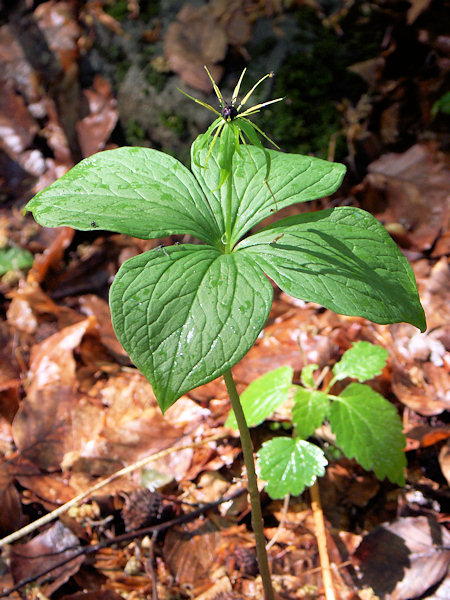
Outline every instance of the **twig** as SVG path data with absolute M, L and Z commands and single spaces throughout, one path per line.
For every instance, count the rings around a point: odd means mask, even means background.
M 150 462 L 157 460 L 174 452 L 197 447 L 207 443 L 221 439 L 227 436 L 227 433 L 223 432 L 222 433 L 214 435 L 197 442 L 181 446 L 172 446 L 149 456 L 145 457 L 134 463 L 114 473 L 108 477 L 98 482 L 88 489 L 51 512 L 0 540 L 0 548 L 19 539 L 24 536 L 34 531 L 38 528 L 52 521 L 64 513 L 70 508 L 85 499 L 93 493 L 116 479 L 144 466 Z
M 310 488 L 311 502 L 314 520 L 320 560 L 326 600 L 336 600 L 332 578 L 327 547 L 326 534 L 323 513 L 320 498 L 320 494 L 317 480 Z
M 282 517 L 279 523 L 277 530 L 272 538 L 266 546 L 267 553 L 271 547 L 275 544 L 284 527 L 287 517 L 287 513 L 289 505 L 290 499 L 290 494 L 287 494 L 284 499 L 283 504 L 282 513 Z
M 106 547 L 136 538 L 156 533 L 168 529 L 173 526 L 185 523 L 194 520 L 203 513 L 224 503 L 232 500 L 247 491 L 245 488 L 241 488 L 228 496 L 204 505 L 190 513 L 186 513 L 172 520 L 156 525 L 133 531 L 105 540 L 94 545 L 81 547 L 76 550 L 71 556 L 66 558 L 59 563 L 34 575 L 20 581 L 13 587 L 0 593 L 0 598 L 8 597 L 11 594 L 24 586 L 31 583 L 57 569 L 83 554 L 86 556 L 93 554 Z

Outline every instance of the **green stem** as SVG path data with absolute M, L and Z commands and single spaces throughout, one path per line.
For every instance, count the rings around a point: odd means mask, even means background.
M 226 253 L 231 253 L 231 232 L 232 226 L 231 222 L 232 218 L 232 177 L 231 173 L 227 176 L 226 185 L 226 212 L 225 227 L 226 249 Z
M 232 376 L 231 371 L 225 371 L 224 377 L 232 408 L 234 412 L 239 429 L 245 465 L 247 470 L 248 490 L 251 506 L 251 518 L 252 526 L 255 538 L 258 563 L 264 590 L 264 596 L 265 600 L 275 600 L 274 591 L 272 586 L 264 535 L 262 513 L 253 453 L 253 445 L 248 427 L 245 418 L 238 393 Z

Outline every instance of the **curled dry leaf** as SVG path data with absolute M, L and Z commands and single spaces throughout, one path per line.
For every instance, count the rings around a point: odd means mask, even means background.
M 95 327 L 95 318 L 90 318 L 65 328 L 32 348 L 30 370 L 30 385 L 27 391 L 27 396 L 22 402 L 13 422 L 13 433 L 15 442 L 21 453 L 37 465 L 46 470 L 57 470 L 67 448 L 73 444 L 72 412 L 79 400 L 76 390 L 76 365 L 73 352 L 87 331 Z
M 77 40 L 80 34 L 80 29 L 75 18 L 73 2 L 50 0 L 39 5 L 34 12 L 34 16 L 47 42 L 49 47 L 57 57 L 64 71 L 67 71 L 75 62 L 78 56 L 77 45 Z
M 0 146 L 14 159 L 19 159 L 24 150 L 28 148 L 38 130 L 38 126 L 36 122 L 27 110 L 24 100 L 16 91 L 11 81 L 3 82 L 0 98 Z
M 230 524 L 222 517 L 217 517 L 212 521 L 197 521 L 188 525 L 183 529 L 170 529 L 166 535 L 163 550 L 164 559 L 178 584 L 191 584 L 196 589 L 200 589 L 211 581 L 211 574 L 219 565 L 225 557 L 221 552 L 221 548 L 227 547 L 225 553 L 229 554 L 229 546 L 237 544 L 240 540 L 237 528 L 230 528 Z
M 169 25 L 164 41 L 164 53 L 172 70 L 178 74 L 185 83 L 207 94 L 212 91 L 212 84 L 204 68 L 206 64 L 215 82 L 219 81 L 224 70 L 216 64 L 225 58 L 227 47 L 227 38 L 223 28 L 207 7 L 196 8 L 186 3 L 178 14 L 175 21 Z
M 448 228 L 449 207 L 450 171 L 447 158 L 432 144 L 416 144 L 402 154 L 390 153 L 384 155 L 369 166 L 369 172 L 362 185 L 365 195 L 362 207 L 368 210 L 387 225 L 388 230 L 392 230 L 393 234 L 401 229 L 403 239 L 409 246 L 423 251 L 431 249 L 442 229 Z
M 441 470 L 449 486 L 450 484 L 450 442 L 447 440 L 446 444 L 441 448 L 439 455 L 439 462 Z
M 450 534 L 431 517 L 420 516 L 403 518 L 380 526 L 364 537 L 354 554 L 359 563 L 363 575 L 362 584 L 372 587 L 376 594 L 388 600 L 405 600 L 422 596 L 427 590 L 441 582 L 447 573 L 450 562 Z
M 110 309 L 108 303 L 99 297 L 93 294 L 89 294 L 80 297 L 79 301 L 81 306 L 81 310 L 85 315 L 95 317 L 98 324 L 98 328 L 100 339 L 104 346 L 115 356 L 123 358 L 128 356 L 122 347 L 116 336 L 112 326 Z
M 117 104 L 108 82 L 101 75 L 96 75 L 94 79 L 92 89 L 84 90 L 84 94 L 88 104 L 89 110 L 89 114 L 77 122 L 76 128 L 83 158 L 87 157 L 103 149 L 111 134 L 117 122 L 118 116 Z
M 2 537 L 16 530 L 25 524 L 25 518 L 22 510 L 22 506 L 19 494 L 14 484 L 14 466 L 8 461 L 3 461 L 0 465 L 0 536 Z
M 176 413 L 168 412 L 163 416 L 157 405 L 150 385 L 141 374 L 137 373 L 125 373 L 111 377 L 106 381 L 101 380 L 89 391 L 89 396 L 81 399 L 71 413 L 72 432 L 69 444 L 65 446 L 66 453 L 63 460 L 63 469 L 72 469 L 71 483 L 78 491 L 82 491 L 92 483 L 92 478 L 99 475 L 106 476 L 124 466 L 171 446 L 183 445 L 189 443 L 201 421 L 203 411 L 187 398 L 180 398 L 181 405 Z M 170 475 L 176 479 L 183 478 L 191 465 L 193 449 L 185 449 L 168 455 L 150 463 L 149 467 L 160 473 Z M 122 479 L 105 488 L 105 493 L 119 490 L 132 489 L 139 483 L 140 473 L 136 472 L 126 482 Z
M 26 58 L 24 50 L 9 26 L 4 24 L 0 29 L 0 80 L 14 82 L 14 86 L 29 103 L 36 102 L 40 96 L 40 83 L 38 75 L 33 69 Z
M 84 560 L 84 555 L 74 557 L 79 543 L 77 537 L 67 528 L 58 521 L 54 525 L 25 544 L 16 544 L 11 550 L 11 571 L 15 582 L 36 575 L 47 570 L 54 565 L 56 568 L 47 575 L 37 578 L 41 590 L 47 597 L 63 585 L 73 575 L 78 571 Z M 60 562 L 71 557 L 75 558 L 60 567 L 56 567 Z
M 28 281 L 31 283 L 35 282 L 40 283 L 44 280 L 49 269 L 59 266 L 63 257 L 64 252 L 73 240 L 74 234 L 74 230 L 69 227 L 61 227 L 56 230 L 56 236 L 43 253 L 35 256 L 34 264 L 28 275 Z

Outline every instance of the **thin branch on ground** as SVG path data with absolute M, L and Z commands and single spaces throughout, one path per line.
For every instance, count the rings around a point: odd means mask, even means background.
M 93 493 L 115 480 L 132 472 L 144 466 L 149 463 L 181 450 L 196 448 L 202 445 L 228 437 L 229 433 L 223 432 L 209 437 L 197 442 L 181 446 L 172 446 L 149 456 L 145 457 L 101 480 L 85 491 L 76 496 L 72 499 L 51 512 L 0 540 L 0 548 L 17 540 L 54 520 L 69 509 L 87 498 Z
M 194 520 L 199 516 L 223 503 L 233 500 L 240 495 L 247 491 L 244 487 L 227 496 L 212 502 L 208 503 L 197 509 L 166 522 L 130 532 L 108 539 L 103 540 L 95 545 L 80 547 L 70 556 L 53 566 L 18 582 L 16 585 L 0 593 L 0 598 L 8 597 L 14 592 L 59 568 L 73 560 L 79 556 L 83 555 L 87 556 L 95 553 L 104 548 L 140 537 L 160 532 L 168 529 L 173 526 L 178 525 Z
M 328 553 L 324 518 L 321 504 L 319 488 L 316 481 L 310 488 L 311 503 L 315 526 L 315 531 L 317 540 L 324 587 L 326 600 L 336 600 L 336 598 L 331 573 L 330 563 Z

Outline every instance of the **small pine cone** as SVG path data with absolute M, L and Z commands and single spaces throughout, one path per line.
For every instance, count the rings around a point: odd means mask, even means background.
M 154 524 L 160 520 L 163 509 L 163 502 L 162 497 L 159 493 L 151 491 L 145 488 L 141 488 L 133 491 L 130 495 L 126 497 L 124 505 L 122 509 L 121 514 L 125 524 L 126 531 L 134 531 Z
M 258 566 L 256 554 L 254 548 L 246 548 L 241 546 L 237 546 L 233 552 L 235 559 L 236 568 L 238 569 L 243 576 L 255 577 L 258 573 Z

